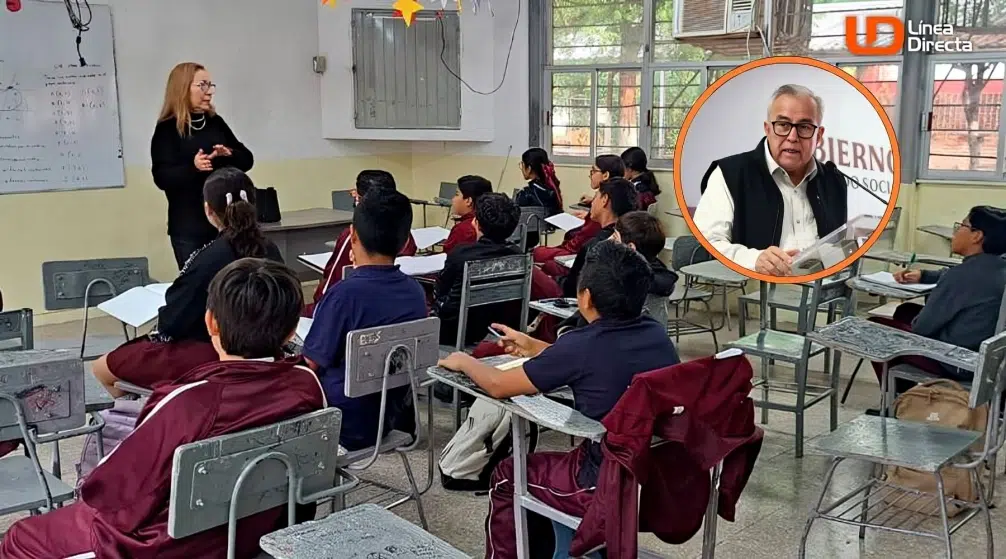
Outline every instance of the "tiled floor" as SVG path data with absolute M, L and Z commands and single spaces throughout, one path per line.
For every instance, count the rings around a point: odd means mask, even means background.
M 816 500 L 829 460 L 809 450 L 803 459 L 795 459 L 793 452 L 793 415 L 773 411 L 765 428 L 766 437 L 756 468 L 739 504 L 739 511 L 735 523 L 720 521 L 716 554 L 719 559 L 795 558 L 808 510 Z M 859 540 L 856 527 L 818 521 L 814 526 L 809 539 L 807 557 L 815 559 L 869 557 L 892 559 L 916 559 L 942 556 L 942 545 L 939 541 L 887 533 L 867 532 L 865 540 Z M 485 514 L 488 509 L 487 497 L 444 491 L 436 480 L 433 489 L 423 498 L 432 532 L 469 554 L 482 556 Z M 840 408 L 839 421 L 848 421 L 877 403 L 876 379 L 869 368 L 864 368 L 855 382 L 848 403 Z M 954 556 L 972 558 L 985 557 L 984 524 L 977 518 L 954 535 Z M 79 323 L 39 328 L 36 334 L 37 345 L 44 346 L 72 344 L 79 336 Z M 701 547 L 700 535 L 683 545 L 669 546 L 643 535 L 642 546 L 667 557 L 698 558 Z M 384 458 L 372 468 L 373 479 L 393 484 L 405 484 L 398 459 Z M 709 355 L 713 350 L 709 336 L 692 336 L 682 339 L 679 348 L 683 360 Z M 867 471 L 860 463 L 845 463 L 836 474 L 836 491 L 852 488 L 865 478 Z M 808 412 L 806 431 L 808 439 L 828 431 L 828 406 L 823 402 Z M 118 343 L 116 326 L 104 319 L 92 323 L 97 350 Z M 437 408 L 435 438 L 438 449 L 451 437 L 452 414 L 445 408 Z M 73 463 L 80 452 L 81 440 L 77 439 L 62 447 L 64 477 L 73 477 Z M 993 529 L 1001 547 L 1006 546 L 1006 532 L 1001 511 L 994 509 L 992 515 Z M 568 439 L 547 433 L 541 440 L 544 448 L 568 449 Z M 425 480 L 425 454 L 418 450 L 411 457 L 417 476 Z M 417 523 L 414 505 L 406 504 L 395 511 Z M 856 360 L 843 359 L 843 388 Z M 736 338 L 736 323 L 733 332 L 720 332 L 720 342 Z M 0 518 L 0 529 L 5 529 L 16 517 Z M 777 375 L 792 375 L 789 369 L 778 368 Z M 819 358 L 811 366 L 818 369 L 822 366 Z M 48 460 L 48 449 L 43 449 L 43 460 Z

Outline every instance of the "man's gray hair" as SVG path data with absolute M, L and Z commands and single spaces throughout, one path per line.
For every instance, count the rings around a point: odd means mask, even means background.
M 809 98 L 815 103 L 817 123 L 819 126 L 823 120 L 823 112 L 824 108 L 822 99 L 811 90 L 804 86 L 792 84 L 785 84 L 776 89 L 771 97 L 768 108 L 768 117 L 770 120 L 774 117 L 771 113 L 772 106 L 777 99 L 782 96 L 791 96 L 799 98 Z

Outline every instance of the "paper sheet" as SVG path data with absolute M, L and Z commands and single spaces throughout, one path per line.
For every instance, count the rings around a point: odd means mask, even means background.
M 534 396 L 516 396 L 510 399 L 512 402 L 525 410 L 536 418 L 536 423 L 548 426 L 560 427 L 568 423 L 574 413 L 574 409 L 549 399 L 544 396 L 539 394 Z
M 585 220 L 568 213 L 561 213 L 552 216 L 545 219 L 545 221 L 565 231 L 569 231 L 576 228 L 584 225 Z
M 303 343 L 306 339 L 313 324 L 313 319 L 301 317 L 298 322 L 296 329 L 296 338 L 298 338 L 301 346 Z
M 438 255 L 411 257 L 405 256 L 396 258 L 395 263 L 400 266 L 401 271 L 406 274 L 411 276 L 424 275 L 438 273 L 443 270 L 447 256 L 444 252 Z
M 137 328 L 141 327 L 157 318 L 158 311 L 165 303 L 164 294 L 145 286 L 133 288 L 113 298 L 98 305 L 98 309 L 128 325 Z
M 165 295 L 168 289 L 171 285 L 171 283 L 157 283 L 155 284 L 150 284 L 144 287 L 154 292 L 161 295 Z
M 298 260 L 304 264 L 320 272 L 324 270 L 324 269 L 332 255 L 332 252 L 304 255 L 298 256 Z
M 446 240 L 449 235 L 450 231 L 444 227 L 435 226 L 422 228 L 412 230 L 412 236 L 419 250 L 424 250 L 433 246 Z
M 903 290 L 913 292 L 924 293 L 932 290 L 936 284 L 903 284 L 896 281 L 892 273 L 883 271 L 873 273 L 860 276 L 864 281 L 897 288 Z
M 574 262 L 577 255 L 567 255 L 565 256 L 557 256 L 554 260 L 561 265 L 567 268 L 572 268 Z

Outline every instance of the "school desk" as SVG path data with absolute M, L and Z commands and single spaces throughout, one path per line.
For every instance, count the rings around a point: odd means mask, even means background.
M 343 229 L 352 223 L 353 212 L 324 208 L 313 208 L 308 209 L 283 212 L 281 222 L 260 225 L 265 236 L 276 244 L 284 260 L 297 274 L 302 281 L 313 278 L 314 274 L 301 263 L 295 261 L 297 255 L 319 253 L 326 249 L 325 243 L 338 238 Z
M 962 262 L 962 258 L 951 256 L 948 257 L 924 254 L 915 254 L 913 262 L 913 253 L 887 249 L 870 249 L 862 258 L 872 260 L 893 264 L 900 266 L 907 266 L 914 263 L 925 264 L 947 267 L 952 267 L 958 265 Z
M 578 310 L 576 299 L 572 298 L 566 298 L 568 306 L 556 306 L 556 299 L 547 299 L 535 301 L 530 301 L 528 305 L 531 309 L 565 320 L 571 318 Z
M 952 227 L 948 226 L 931 224 L 932 225 L 924 225 L 917 228 L 918 231 L 937 236 L 945 240 L 949 240 L 953 238 L 954 231 Z
M 711 260 L 682 267 L 679 271 L 685 275 L 685 280 L 696 284 L 711 286 L 714 297 L 718 291 L 722 293 L 722 303 L 724 311 L 723 322 L 718 326 L 712 326 L 716 331 L 725 327 L 730 331 L 730 309 L 728 301 L 728 291 L 740 289 L 743 294 L 746 287 L 747 277 L 734 271 L 718 261 Z

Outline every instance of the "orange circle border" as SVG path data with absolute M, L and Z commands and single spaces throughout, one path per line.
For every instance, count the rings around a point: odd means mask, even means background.
M 728 268 L 748 278 L 770 283 L 793 284 L 810 282 L 831 276 L 843 270 L 860 258 L 879 240 L 892 216 L 900 193 L 901 169 L 901 155 L 894 127 L 886 111 L 873 94 L 861 83 L 836 65 L 803 56 L 779 56 L 759 59 L 746 63 L 731 70 L 706 89 L 692 106 L 683 122 L 675 148 L 673 163 L 673 179 L 676 200 L 689 230 L 707 251 Z M 797 64 L 819 68 L 839 77 L 857 89 L 871 104 L 884 124 L 891 143 L 894 170 L 889 202 L 877 228 L 857 251 L 836 265 L 816 273 L 799 276 L 769 276 L 744 267 L 727 258 L 713 247 L 698 230 L 694 223 L 684 196 L 681 174 L 684 145 L 688 131 L 697 113 L 712 94 L 734 77 L 753 69 L 776 64 Z

